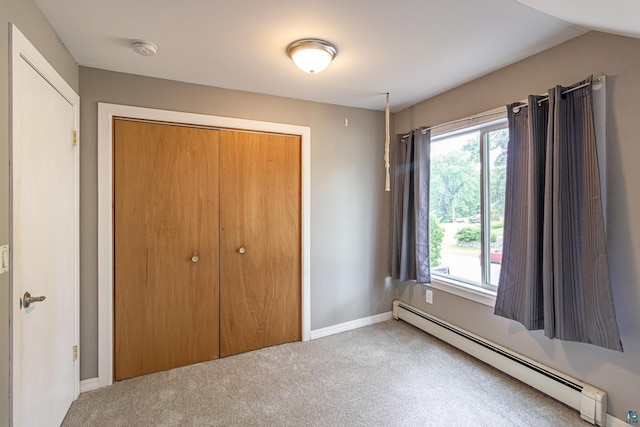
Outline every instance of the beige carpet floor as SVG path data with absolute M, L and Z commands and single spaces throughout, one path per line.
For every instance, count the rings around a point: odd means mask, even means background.
M 489 426 L 589 426 L 574 410 L 476 360 L 404 322 L 392 320 L 374 325 L 312 341 L 287 344 L 119 382 L 109 387 L 81 394 L 69 411 L 63 426 Z

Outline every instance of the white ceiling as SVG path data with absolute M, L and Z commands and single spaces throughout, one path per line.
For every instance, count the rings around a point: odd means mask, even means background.
M 79 65 L 188 82 L 355 107 L 384 110 L 384 92 L 390 92 L 392 111 L 396 111 L 582 34 L 590 27 L 612 30 L 604 25 L 596 25 L 598 15 L 580 14 L 574 21 L 582 26 L 547 15 L 556 14 L 564 20 L 573 20 L 571 10 L 554 3 L 569 3 L 576 7 L 583 4 L 600 12 L 597 2 L 585 0 L 557 1 L 529 0 L 251 0 L 34 0 Z M 324 38 L 338 46 L 338 55 L 328 69 L 316 75 L 309 75 L 298 70 L 285 54 L 285 47 L 294 40 L 309 37 Z M 129 46 L 133 39 L 151 40 L 160 47 L 155 57 L 138 56 Z M 613 2 L 635 4 L 634 15 L 620 16 L 618 24 L 638 27 L 637 0 L 606 0 L 607 7 Z M 622 29 L 617 32 L 639 36 L 639 32 Z
M 587 28 L 631 37 L 640 38 L 640 0 L 561 0 L 518 0 L 519 2 L 542 12 Z

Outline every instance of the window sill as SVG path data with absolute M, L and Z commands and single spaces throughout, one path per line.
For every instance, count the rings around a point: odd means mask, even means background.
M 431 284 L 424 284 L 427 286 L 461 297 L 465 298 L 490 307 L 495 307 L 496 293 L 493 291 L 471 286 L 462 282 L 433 275 Z

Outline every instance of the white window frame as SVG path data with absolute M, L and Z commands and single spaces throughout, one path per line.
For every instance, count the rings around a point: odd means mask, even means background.
M 506 109 L 502 108 L 482 113 L 477 116 L 485 116 L 484 120 L 476 119 L 440 127 L 432 131 L 431 138 L 434 143 L 440 140 L 463 134 L 481 130 L 480 145 L 481 178 L 480 187 L 481 221 L 483 231 L 481 244 L 482 248 L 482 283 L 486 281 L 487 273 L 485 264 L 489 262 L 489 255 L 486 251 L 487 242 L 484 229 L 489 227 L 485 212 L 486 200 L 488 193 L 485 189 L 488 184 L 488 171 L 485 166 L 488 156 L 484 147 L 486 143 L 483 137 L 487 132 L 507 127 Z M 470 283 L 456 278 L 431 271 L 432 283 L 427 285 L 439 290 L 454 294 L 492 307 L 495 305 L 496 291 L 494 286 Z

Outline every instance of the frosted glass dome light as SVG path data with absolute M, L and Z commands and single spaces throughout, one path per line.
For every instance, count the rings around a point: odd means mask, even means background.
M 291 58 L 298 68 L 308 73 L 313 74 L 323 71 L 335 57 L 337 53 L 336 47 L 332 44 L 326 41 L 318 39 L 301 39 L 290 44 L 287 48 L 287 55 Z

